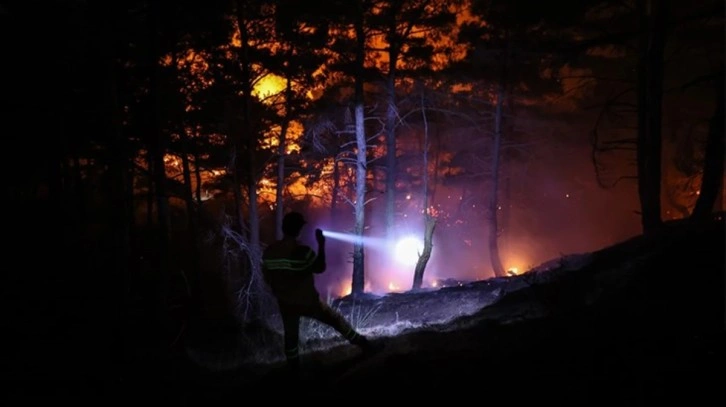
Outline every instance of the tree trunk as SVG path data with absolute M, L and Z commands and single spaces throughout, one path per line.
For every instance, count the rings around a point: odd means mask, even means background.
M 124 191 L 126 195 L 125 202 L 126 218 L 128 222 L 128 230 L 130 246 L 131 251 L 135 253 L 138 248 L 138 228 L 136 215 L 135 194 L 135 183 L 136 175 L 135 166 L 131 164 L 132 154 L 128 149 L 124 155 L 126 160 L 123 165 L 125 178 Z M 118 137 L 124 137 L 120 128 Z
M 429 165 L 428 161 L 429 149 L 429 130 L 426 112 L 425 99 L 424 92 L 422 88 L 421 100 L 422 118 L 424 129 L 424 138 L 422 159 L 423 163 L 422 195 L 423 209 L 425 216 L 428 212 L 429 202 Z
M 337 156 L 338 152 L 337 151 L 333 158 L 333 181 L 331 202 L 330 211 L 330 226 L 333 228 L 337 227 L 337 210 L 338 212 L 337 204 L 340 188 L 340 178 L 339 161 Z
M 279 240 L 283 239 L 282 224 L 284 213 L 284 196 L 283 196 L 285 177 L 286 136 L 289 127 L 291 108 L 292 89 L 290 75 L 288 72 L 286 83 L 285 114 L 281 128 L 279 139 L 277 166 L 276 200 L 275 215 L 275 221 L 276 239 Z
M 495 120 L 495 131 L 492 150 L 492 161 L 491 165 L 492 179 L 492 183 L 487 214 L 488 226 L 488 242 L 490 257 L 492 268 L 496 277 L 501 277 L 505 276 L 505 272 L 501 262 L 498 245 L 498 206 L 499 166 L 501 145 L 502 131 L 502 123 L 503 107 L 505 96 L 505 85 L 504 80 L 501 80 L 498 87 L 498 91 Z
M 282 224 L 284 216 L 284 199 L 283 195 L 285 174 L 285 146 L 284 148 L 286 127 L 284 124 L 280 136 L 280 147 L 278 148 L 277 171 L 276 199 L 275 214 L 275 223 L 276 239 L 279 240 L 283 239 Z
M 148 94 L 149 106 L 147 129 L 147 141 L 152 165 L 151 170 L 156 208 L 158 250 L 157 267 L 161 277 L 163 306 L 166 306 L 170 295 L 169 251 L 170 243 L 170 219 L 167 188 L 167 179 L 164 159 L 167 148 L 167 139 L 160 127 L 161 120 L 159 116 L 161 112 L 160 99 L 160 84 L 158 60 L 160 52 L 158 41 L 158 21 L 161 17 L 161 10 L 155 6 L 151 10 L 150 42 L 151 40 L 150 52 L 148 56 L 149 88 Z
M 638 126 L 637 149 L 638 188 L 641 206 L 643 233 L 649 233 L 659 229 L 662 224 L 661 213 L 661 165 L 662 145 L 661 140 L 662 112 L 663 61 L 665 38 L 666 1 L 639 0 L 638 5 L 641 25 L 638 73 Z
M 200 166 L 200 160 L 198 148 L 195 146 L 193 155 L 194 159 L 194 172 L 196 184 L 195 193 L 195 197 L 197 204 L 198 209 L 197 214 L 197 224 L 201 226 L 202 214 L 202 207 L 203 203 L 202 198 L 202 180 Z
M 417 261 L 414 272 L 414 276 L 412 290 L 419 290 L 421 287 L 423 282 L 423 278 L 426 266 L 430 258 L 432 250 L 432 238 L 435 228 L 437 222 L 436 218 L 425 212 L 424 216 L 425 224 L 424 247 Z
M 169 269 L 170 227 L 170 219 L 167 189 L 167 180 L 165 169 L 164 157 L 166 150 L 166 144 L 163 136 L 156 125 L 152 125 L 149 136 L 153 138 L 152 143 L 153 173 L 156 209 L 158 249 L 157 265 L 159 270 L 162 274 L 162 282 L 166 299 L 170 293 L 168 292 L 170 281 Z
M 190 287 L 192 300 L 198 305 L 198 302 L 201 297 L 201 280 L 200 276 L 201 270 L 201 263 L 199 246 L 198 225 L 197 221 L 198 217 L 197 213 L 199 209 L 196 205 L 192 185 L 192 177 L 189 159 L 189 152 L 190 136 L 186 133 L 181 140 L 182 154 L 182 164 L 184 184 L 184 197 L 186 205 L 187 215 L 189 251 L 190 261 L 189 274 Z
M 257 134 L 251 120 L 252 85 L 251 65 L 249 55 L 249 45 L 244 6 L 243 1 L 237 1 L 237 17 L 241 43 L 239 60 L 241 73 L 240 81 L 242 90 L 242 104 L 243 122 L 242 131 L 239 136 L 244 143 L 246 137 L 247 179 L 247 184 L 249 203 L 248 215 L 249 219 L 249 242 L 251 251 L 255 254 L 259 253 L 260 239 L 257 186 L 258 180 L 256 157 L 257 147 Z M 254 268 L 257 262 L 252 261 Z
M 389 71 L 387 77 L 386 87 L 387 99 L 387 109 L 384 127 L 384 131 L 386 135 L 386 167 L 387 171 L 385 184 L 386 202 L 386 237 L 390 240 L 395 238 L 396 189 L 396 120 L 398 115 L 395 97 L 395 82 L 397 53 L 394 48 L 396 44 L 390 44 L 391 50 L 389 53 Z
M 499 160 L 502 143 L 502 115 L 505 93 L 504 81 L 499 82 L 499 90 L 497 96 L 497 101 L 496 116 L 494 122 L 494 143 L 492 147 L 492 187 L 489 193 L 489 207 L 487 213 L 487 220 L 489 224 L 489 256 L 495 276 L 502 277 L 505 275 L 501 259 L 499 256 L 499 245 L 498 238 L 499 226 L 497 221 L 497 217 L 499 210 L 499 200 L 496 198 L 499 190 Z
M 123 137 L 121 111 L 118 95 L 116 67 L 112 55 L 108 55 L 108 88 L 109 132 L 111 159 L 109 165 L 109 172 L 113 180 L 110 192 L 112 203 L 111 207 L 116 212 L 112 217 L 113 237 L 112 243 L 114 248 L 113 267 L 111 280 L 116 288 L 115 297 L 118 302 L 111 304 L 111 320 L 118 321 L 114 325 L 112 339 L 112 348 L 116 356 L 114 362 L 115 366 L 121 368 L 125 367 L 122 350 L 126 344 L 126 338 L 128 334 L 129 322 L 127 318 L 126 308 L 130 299 L 129 293 L 132 289 L 132 272 L 136 272 L 137 268 L 131 266 L 134 216 L 133 205 L 133 173 L 130 168 L 130 154 L 126 139 Z
M 232 223 L 231 228 L 246 237 L 244 223 L 244 217 L 242 205 L 242 188 L 243 170 L 240 158 L 243 152 L 242 143 L 242 138 L 237 135 L 242 132 L 237 112 L 237 107 L 236 100 L 230 100 L 225 102 L 224 107 L 224 115 L 228 133 L 227 140 L 230 157 L 230 161 L 227 167 L 231 177 L 233 201 Z
M 434 154 L 433 177 L 433 182 L 431 182 L 430 191 L 430 202 L 436 202 L 437 190 L 439 183 L 439 168 L 441 156 L 442 146 L 442 138 L 438 126 L 435 127 L 436 141 L 436 149 Z
M 356 177 L 355 216 L 355 221 L 354 232 L 357 238 L 354 244 L 353 259 L 352 295 L 363 293 L 365 285 L 364 250 L 363 239 L 365 220 L 366 171 L 366 162 L 367 158 L 365 134 L 363 122 L 364 118 L 363 105 L 362 100 L 358 99 L 355 107 L 357 154 Z
M 129 159 L 127 145 L 122 133 L 122 121 L 120 115 L 120 109 L 118 101 L 117 78 L 113 64 L 109 61 L 109 81 L 110 85 L 109 96 L 110 123 L 111 153 L 110 174 L 112 174 L 116 187 L 112 189 L 113 208 L 119 211 L 118 216 L 114 216 L 115 225 L 114 230 L 119 231 L 116 235 L 118 239 L 115 243 L 118 250 L 116 261 L 119 274 L 123 273 L 126 262 L 130 259 L 131 247 L 131 226 L 133 222 L 133 211 L 130 199 L 132 195 L 132 187 L 129 183 Z
M 499 211 L 501 212 L 501 217 L 497 223 L 500 231 L 501 231 L 501 235 L 498 241 L 498 248 L 500 252 L 508 253 L 508 249 L 511 249 L 510 242 L 511 233 L 509 233 L 511 221 L 511 201 L 512 203 L 511 194 L 511 176 L 508 174 L 504 180 L 504 192 L 503 202 L 498 199 L 498 208 L 503 208 Z M 502 164 L 500 158 L 500 167 L 503 167 L 506 172 L 510 175 L 509 169 Z
M 253 142 L 252 140 L 254 137 L 250 136 L 250 140 L 248 140 L 249 180 L 248 180 L 249 212 L 249 229 L 250 247 L 253 253 L 258 253 L 260 245 L 260 233 L 257 189 L 258 185 L 258 180 L 256 172 L 255 159 L 253 158 L 255 154 L 252 146 Z
M 241 165 L 238 157 L 240 149 L 238 142 L 234 142 L 233 145 L 234 152 L 233 167 L 233 177 L 232 175 L 233 190 L 235 226 L 238 232 L 242 235 L 246 237 L 244 216 L 242 205 L 243 200 L 241 191 L 242 185 Z
M 73 143 L 71 150 L 73 157 L 73 174 L 72 178 L 75 191 L 75 200 L 77 207 L 75 213 L 77 216 L 77 224 L 85 224 L 87 221 L 87 216 L 85 184 L 83 180 L 81 165 L 81 160 L 78 151 L 78 147 Z
M 161 336 L 166 336 L 170 327 L 169 307 L 172 299 L 172 284 L 170 261 L 170 219 L 167 188 L 167 179 L 164 159 L 167 149 L 168 140 L 161 127 L 162 119 L 161 115 L 162 111 L 160 101 L 161 83 L 160 70 L 158 61 L 162 52 L 160 45 L 160 30 L 159 23 L 162 18 L 162 11 L 157 3 L 152 3 L 150 11 L 148 39 L 150 43 L 146 62 L 148 71 L 148 113 L 145 132 L 147 144 L 150 152 L 152 167 L 151 175 L 153 180 L 157 223 L 156 227 L 157 249 L 156 268 L 158 273 L 159 295 L 156 311 Z
M 707 138 L 702 179 L 700 191 L 697 201 L 690 219 L 699 220 L 706 220 L 710 218 L 718 198 L 721 193 L 723 187 L 725 144 L 724 140 L 725 136 L 724 122 L 725 118 L 724 91 L 725 87 L 724 80 L 724 72 L 722 67 L 717 83 L 717 98 L 716 109 L 711 119 Z
M 351 291 L 353 295 L 363 294 L 365 287 L 365 277 L 363 237 L 365 225 L 366 178 L 367 164 L 367 146 L 364 123 L 364 91 L 363 87 L 364 75 L 365 39 L 362 4 L 358 2 L 359 8 L 355 25 L 356 35 L 356 66 L 355 89 L 355 126 L 357 153 L 356 172 L 355 221 L 354 232 L 357 238 L 354 244 L 353 253 L 353 271 Z
M 146 199 L 147 197 L 146 206 L 147 210 L 147 214 L 146 225 L 149 229 L 153 227 L 154 221 L 154 198 L 155 194 L 154 189 L 153 175 L 154 169 L 154 162 L 151 150 L 147 148 L 146 160 L 147 162 L 147 179 L 148 185 Z
M 417 261 L 415 268 L 412 289 L 417 290 L 421 288 L 426 266 L 431 254 L 432 246 L 432 237 L 436 222 L 436 218 L 429 211 L 429 187 L 428 189 L 429 179 L 428 169 L 429 135 L 428 122 L 426 112 L 424 92 L 422 88 L 421 100 L 422 116 L 424 130 L 423 155 L 422 153 L 423 164 L 422 195 L 423 217 L 425 229 L 424 234 L 424 248 Z

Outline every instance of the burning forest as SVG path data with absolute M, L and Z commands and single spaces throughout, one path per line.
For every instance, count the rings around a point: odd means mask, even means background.
M 400 388 L 429 390 L 488 382 L 502 390 L 489 401 L 565 403 L 659 401 L 695 392 L 705 399 L 716 379 L 686 372 L 723 368 L 724 303 L 724 6 L 722 1 L 588 1 L 370 0 L 338 1 L 236 0 L 206 3 L 140 0 L 129 3 L 54 2 L 42 6 L 0 3 L 0 18 L 9 59 L 8 78 L 19 85 L 1 94 L 12 132 L 7 161 L 11 253 L 52 250 L 56 255 L 29 256 L 30 267 L 7 276 L 7 322 L 19 325 L 12 349 L 28 349 L 10 357 L 6 373 L 23 382 L 7 398 L 12 402 L 236 404 L 269 396 L 269 403 L 291 395 L 264 391 L 282 383 L 296 387 L 300 398 L 326 404 L 325 390 L 339 399 L 359 393 L 362 386 L 410 377 Z M 579 389 L 562 393 L 557 378 L 575 383 Z M 528 383 L 535 392 L 524 395 L 515 383 Z M 476 367 L 489 363 L 499 374 Z M 360 396 L 372 403 L 380 393 Z

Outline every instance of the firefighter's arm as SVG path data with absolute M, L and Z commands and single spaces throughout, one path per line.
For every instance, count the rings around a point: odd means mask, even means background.
M 309 268 L 310 272 L 317 274 L 323 273 L 326 269 L 325 238 L 321 229 L 316 229 L 315 234 L 318 245 L 318 250 L 317 255 Z

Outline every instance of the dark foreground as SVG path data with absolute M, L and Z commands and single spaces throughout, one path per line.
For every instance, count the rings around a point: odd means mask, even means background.
M 309 356 L 304 378 L 290 381 L 281 370 L 254 376 L 249 371 L 203 372 L 181 359 L 139 374 L 111 376 L 87 374 L 82 381 L 66 381 L 62 378 L 4 382 L 13 388 L 5 394 L 11 404 L 40 403 L 48 404 L 141 405 L 266 405 L 312 402 L 316 405 L 511 404 L 559 405 L 685 403 L 692 405 L 723 405 L 726 401 L 725 318 L 724 283 L 724 221 L 695 227 L 680 226 L 655 237 L 635 239 L 593 254 L 591 264 L 547 284 L 537 284 L 510 294 L 476 314 L 452 323 L 449 331 L 435 330 L 411 333 L 388 339 L 386 350 L 368 359 L 356 361 L 349 347 Z

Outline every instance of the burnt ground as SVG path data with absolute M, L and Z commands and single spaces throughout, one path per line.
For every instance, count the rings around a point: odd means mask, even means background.
M 308 326 L 303 345 L 304 377 L 291 381 L 274 350 L 282 344 L 273 329 L 260 334 L 268 339 L 264 348 L 240 347 L 240 331 L 220 330 L 216 336 L 239 339 L 208 343 L 205 354 L 199 347 L 150 363 L 137 362 L 126 374 L 88 376 L 69 389 L 64 381 L 37 382 L 36 391 L 47 391 L 45 398 L 25 396 L 12 401 L 42 400 L 54 404 L 67 399 L 74 404 L 117 405 L 190 405 L 381 404 L 518 404 L 557 405 L 677 403 L 723 405 L 726 399 L 722 384 L 726 382 L 724 272 L 725 228 L 722 220 L 706 225 L 675 224 L 659 235 L 635 238 L 596 252 L 557 259 L 521 276 L 477 282 L 435 291 L 342 299 L 334 305 L 347 315 L 370 315 L 359 323 L 363 331 L 387 343 L 384 351 L 367 359 L 360 359 L 357 349 L 340 341 L 334 334 Z

